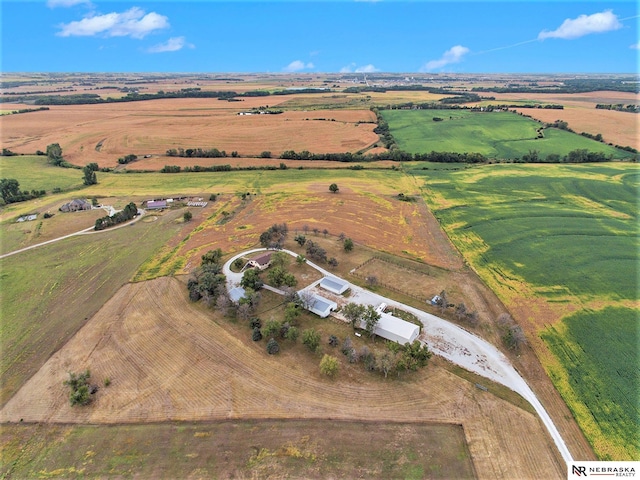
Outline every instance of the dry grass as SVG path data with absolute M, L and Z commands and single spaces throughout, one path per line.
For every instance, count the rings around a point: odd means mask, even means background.
M 171 278 L 162 278 L 154 281 L 128 285 L 119 291 L 62 350 L 56 353 L 1 411 L 2 421 L 89 423 L 105 423 L 254 418 L 325 418 L 359 420 L 462 423 L 478 478 L 509 477 L 512 471 L 533 478 L 562 478 L 563 470 L 557 453 L 538 419 L 531 414 L 477 388 L 443 369 L 434 366 L 399 381 L 365 374 L 358 368 L 351 371 L 344 362 L 340 376 L 332 381 L 322 377 L 317 367 L 318 358 L 299 349 L 288 348 L 275 358 L 264 353 L 264 343 L 250 342 L 248 329 L 229 323 L 201 307 L 188 302 L 183 284 Z M 90 367 L 95 382 L 110 377 L 112 384 L 98 392 L 94 404 L 86 409 L 70 408 L 63 383 L 68 371 L 76 371 Z
M 375 120 L 371 111 L 364 110 L 288 112 L 278 115 L 262 115 L 238 116 L 237 112 L 268 104 L 273 108 L 282 98 L 248 98 L 241 102 L 228 102 L 215 99 L 173 99 L 101 105 L 51 106 L 51 110 L 20 115 L 2 117 L 2 146 L 18 153 L 32 153 L 38 150 L 44 151 L 49 143 L 60 143 L 67 161 L 80 165 L 96 161 L 101 167 L 116 166 L 119 157 L 132 153 L 139 155 L 164 155 L 169 148 L 217 148 L 228 152 L 237 151 L 242 155 L 258 155 L 264 151 L 271 151 L 275 157 L 285 150 L 324 152 L 355 152 L 371 145 L 379 139 L 373 131 L 375 124 L 358 122 Z

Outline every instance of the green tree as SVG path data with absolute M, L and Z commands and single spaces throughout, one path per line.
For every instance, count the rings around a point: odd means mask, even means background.
M 291 324 L 293 324 L 298 316 L 301 314 L 300 310 L 297 304 L 293 302 L 289 302 L 286 307 L 285 310 L 284 315 L 285 317 L 285 321 Z
M 346 238 L 343 243 L 343 247 L 345 252 L 351 252 L 353 249 L 354 245 L 353 241 L 349 238 Z
M 296 260 L 297 265 L 301 266 L 306 263 L 306 258 L 302 255 L 297 255 Z
M 364 312 L 363 317 L 362 317 L 365 323 L 365 329 L 371 338 L 373 338 L 375 334 L 375 329 L 381 317 L 381 316 L 372 305 L 367 305 Z
M 332 378 L 338 373 L 339 367 L 339 363 L 336 357 L 325 354 L 320 362 L 320 369 L 321 373 L 327 376 Z
M 295 236 L 294 239 L 302 248 L 306 242 L 306 236 L 304 235 L 299 234 Z
M 320 333 L 315 330 L 316 329 L 311 328 L 303 331 L 302 338 L 302 343 L 313 352 L 317 351 L 319 347 L 321 338 Z
M 290 326 L 288 330 L 285 338 L 293 342 L 297 341 L 299 335 L 299 331 L 297 327 L 293 326 Z
M 92 401 L 88 383 L 90 376 L 90 370 L 85 370 L 87 371 L 77 374 L 69 371 L 69 379 L 62 383 L 70 388 L 70 395 L 69 397 L 71 406 L 79 405 L 83 406 L 88 404 Z
M 278 342 L 273 338 L 271 338 L 268 342 L 266 347 L 268 354 L 272 355 L 278 353 L 280 349 Z
M 215 264 L 213 263 L 219 264 L 222 258 L 223 254 L 222 250 L 219 248 L 214 250 L 210 250 L 201 257 L 201 265 L 210 264 Z
M 88 165 L 83 168 L 83 184 L 89 186 L 89 185 L 93 185 L 98 183 L 96 174 L 94 170 L 89 166 Z
M 260 341 L 263 337 L 259 327 L 254 327 L 253 330 L 252 337 L 253 341 Z
M 259 273 L 256 269 L 250 268 L 244 272 L 240 285 L 245 289 L 250 288 L 254 290 L 258 290 L 262 287 L 263 283 L 259 275 Z
M 342 308 L 342 313 L 345 318 L 349 321 L 354 329 L 360 326 L 360 322 L 363 318 L 365 311 L 364 305 L 357 304 L 352 302 L 350 302 Z
M 183 216 L 184 221 L 187 222 L 191 221 L 192 219 L 192 213 L 190 211 L 186 211 Z
M 58 166 L 63 163 L 62 150 L 58 143 L 54 143 L 47 146 L 46 150 L 46 154 L 49 162 L 54 165 Z
M 273 337 L 279 334 L 280 330 L 281 330 L 282 324 L 276 320 L 269 320 L 266 324 L 262 331 L 263 337 Z
M 336 183 L 332 183 L 329 187 L 329 190 L 333 193 L 337 193 L 339 190 L 339 188 L 337 184 Z
M 5 202 L 6 203 L 11 203 L 14 198 L 20 195 L 19 184 L 18 180 L 12 179 L 2 178 L 0 181 L 0 195 Z
M 273 267 L 279 267 L 286 270 L 286 267 L 289 261 L 289 255 L 284 252 L 276 252 L 271 255 L 270 260 L 270 265 L 273 269 Z

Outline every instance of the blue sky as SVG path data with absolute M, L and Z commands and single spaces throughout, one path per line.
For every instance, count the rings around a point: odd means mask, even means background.
M 49 0 L 45 1 L 1 0 L 2 47 L 1 68 L 3 72 L 236 72 L 240 73 L 331 72 L 536 73 L 638 73 L 638 7 L 635 1 L 602 2 L 598 1 L 404 1 L 400 0 L 316 1 L 152 1 Z

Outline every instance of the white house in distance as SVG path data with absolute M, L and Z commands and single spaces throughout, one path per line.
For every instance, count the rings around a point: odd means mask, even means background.
M 269 267 L 271 263 L 271 257 L 273 252 L 265 252 L 248 261 L 243 270 L 250 268 L 256 268 L 262 271 Z
M 384 312 L 385 304 L 381 304 L 376 310 L 380 315 L 380 319 L 377 324 L 374 333 L 379 336 L 388 340 L 396 342 L 402 345 L 410 343 L 417 339 L 420 331 L 419 326 L 401 319 L 390 314 Z M 366 326 L 365 322 L 361 322 L 360 327 L 364 329 Z
M 324 277 L 319 284 L 320 287 L 326 290 L 336 294 L 341 295 L 349 288 L 349 283 L 341 279 L 334 277 Z

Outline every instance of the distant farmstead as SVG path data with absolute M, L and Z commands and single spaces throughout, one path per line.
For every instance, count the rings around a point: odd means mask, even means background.
M 147 203 L 146 208 L 150 210 L 164 209 L 167 208 L 168 202 L 167 204 L 167 200 L 157 200 L 152 201 L 147 201 Z
M 75 199 L 63 205 L 58 209 L 62 212 L 71 212 L 91 210 L 92 206 L 90 202 L 82 199 Z

